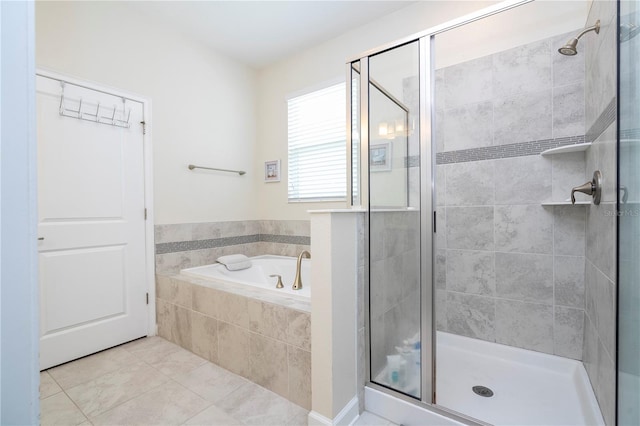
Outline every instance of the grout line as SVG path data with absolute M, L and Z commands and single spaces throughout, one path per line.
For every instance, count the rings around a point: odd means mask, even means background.
M 62 390 L 66 392 L 68 390 L 70 390 L 78 386 L 83 385 L 103 377 L 108 374 L 111 374 L 119 371 L 122 369 L 127 367 L 129 365 L 119 365 L 116 369 L 108 371 L 100 375 L 95 377 L 73 385 L 65 389 L 64 387 L 60 386 Z M 94 355 L 101 353 L 102 352 L 97 352 L 99 353 L 89 355 L 79 359 L 83 359 L 88 358 Z M 75 361 L 70 361 L 72 362 L 66 363 L 68 364 Z M 114 348 L 109 348 L 112 349 Z
M 552 306 L 551 304 L 543 302 L 526 300 L 520 299 L 509 298 L 496 295 L 487 295 L 463 292 L 451 290 L 446 290 L 447 292 L 452 293 L 468 296 L 477 297 L 485 299 L 494 299 L 496 300 L 513 302 L 531 304 L 536 305 L 540 305 L 548 307 Z M 580 309 L 578 308 L 572 308 L 575 309 Z
M 167 383 L 173 379 L 169 379 L 169 380 L 144 391 L 110 408 L 92 417 L 92 418 L 96 418 L 101 416 L 114 410 L 131 401 L 152 391 L 157 389 L 162 386 L 166 385 Z M 91 421 L 91 417 L 83 412 L 87 418 Z M 159 372 L 161 375 L 163 374 Z
M 68 395 L 66 391 L 63 390 L 63 392 L 67 398 L 71 401 L 81 414 L 85 417 L 86 421 L 88 421 L 93 424 L 90 419 L 88 414 L 85 413 L 76 402 L 76 401 L 72 399 L 70 395 Z
M 187 422 L 191 419 L 215 405 L 214 403 L 206 399 L 202 396 L 197 393 L 176 380 L 175 379 L 171 379 L 173 382 L 188 392 L 203 400 L 204 401 L 209 404 L 203 409 L 197 412 L 197 413 L 190 417 L 184 420 L 181 424 L 183 424 Z
M 46 399 L 61 392 L 64 392 L 64 390 L 51 374 L 50 375 L 48 371 L 51 369 L 47 369 L 47 370 L 42 371 L 39 373 L 44 373 L 48 375 L 53 382 L 58 386 L 60 390 L 44 398 L 39 398 L 39 400 Z M 40 390 L 39 393 L 40 395 Z

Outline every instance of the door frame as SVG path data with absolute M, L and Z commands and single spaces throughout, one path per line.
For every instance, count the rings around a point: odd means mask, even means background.
M 125 98 L 132 101 L 141 103 L 143 107 L 144 130 L 143 137 L 144 194 L 144 201 L 146 210 L 145 231 L 145 258 L 146 288 L 149 296 L 147 318 L 147 336 L 157 335 L 155 292 L 155 251 L 153 195 L 153 172 L 152 135 L 152 116 L 151 99 L 135 93 L 75 77 L 45 68 L 38 67 L 36 71 L 36 75 L 61 81 L 70 84 L 116 96 Z

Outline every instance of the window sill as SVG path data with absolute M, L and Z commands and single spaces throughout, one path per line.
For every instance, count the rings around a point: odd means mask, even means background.
M 289 205 L 290 204 L 311 203 L 346 203 L 346 198 L 343 198 L 339 199 L 306 199 L 292 200 L 288 200 Z

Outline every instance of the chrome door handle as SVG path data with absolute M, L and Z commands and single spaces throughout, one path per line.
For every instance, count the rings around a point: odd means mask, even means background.
M 593 196 L 593 202 L 596 206 L 600 204 L 601 196 L 601 189 L 602 177 L 601 172 L 598 170 L 594 172 L 593 177 L 591 182 L 586 182 L 585 184 L 575 187 L 571 191 L 571 200 L 572 204 L 575 204 L 575 192 L 580 192 L 589 195 Z

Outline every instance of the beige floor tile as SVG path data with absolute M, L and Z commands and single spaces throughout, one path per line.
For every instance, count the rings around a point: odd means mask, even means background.
M 239 376 L 211 363 L 207 363 L 187 373 L 176 376 L 174 379 L 210 402 L 216 403 L 227 396 L 240 387 L 249 382 Z
M 134 341 L 123 345 L 122 348 L 138 358 L 150 363 L 160 360 L 172 353 L 182 349 L 177 345 L 157 336 L 153 336 Z
M 211 406 L 194 417 L 188 420 L 184 425 L 228 426 L 244 426 L 243 423 L 229 415 L 221 409 L 215 406 Z
M 172 377 L 188 372 L 206 363 L 206 360 L 186 350 L 179 348 L 179 350 L 169 353 L 164 357 L 148 361 L 150 365 L 157 369 L 165 375 Z
M 91 381 L 72 388 L 67 391 L 69 396 L 82 410 L 87 416 L 94 417 L 170 380 L 159 371 L 140 361 L 115 372 L 109 373 Z
M 306 412 L 296 416 L 289 420 L 286 426 L 307 426 L 308 424 L 308 412 Z
M 116 347 L 57 367 L 47 370 L 48 372 L 63 389 L 68 389 L 101 376 L 107 373 L 115 371 L 135 361 L 135 358 L 127 351 L 120 347 Z
M 43 399 L 62 391 L 60 387 L 52 378 L 47 371 L 40 372 L 40 389 L 39 387 L 40 395 L 40 399 Z
M 215 405 L 221 408 L 230 415 L 248 425 L 284 425 L 308 411 L 290 402 L 284 398 L 253 383 L 249 382 L 241 387 Z
M 87 419 L 73 402 L 69 399 L 65 393 L 61 392 L 44 399 L 40 400 L 41 420 L 41 425 L 77 425 L 86 421 Z
M 210 403 L 185 388 L 176 382 L 170 381 L 117 407 L 91 419 L 95 425 L 118 425 L 125 424 L 148 425 L 179 425 L 205 409 Z

